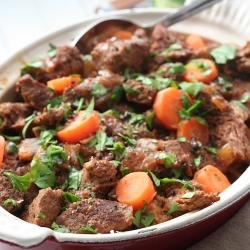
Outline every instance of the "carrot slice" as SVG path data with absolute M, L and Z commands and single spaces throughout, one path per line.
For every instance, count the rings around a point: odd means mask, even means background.
M 211 165 L 208 165 L 203 168 L 197 171 L 194 176 L 194 180 L 195 180 L 203 186 L 205 192 L 210 193 L 220 193 L 230 186 L 231 185 L 227 177 L 217 168 Z
M 83 139 L 88 137 L 99 129 L 99 120 L 98 113 L 94 110 L 88 117 L 84 118 L 86 111 L 82 109 L 77 115 L 70 123 L 69 125 L 65 127 L 61 130 L 57 132 L 57 137 L 61 142 L 76 143 Z
M 51 80 L 47 82 L 47 86 L 60 93 L 62 93 L 66 87 L 71 86 L 73 87 L 77 85 L 81 79 L 80 76 L 76 75 L 70 75 L 72 76 L 58 78 L 56 79 Z
M 120 38 L 118 39 L 124 40 L 131 39 L 132 35 L 132 33 L 128 31 L 123 30 L 119 30 L 117 31 L 111 35 Z
M 156 193 L 154 186 L 152 181 L 146 172 L 132 172 L 123 177 L 118 183 L 116 189 L 117 200 L 122 203 L 124 203 L 133 206 L 133 210 L 136 211 L 144 207 L 144 205 L 143 201 L 147 202 L 148 205 L 153 199 Z
M 200 81 L 206 83 L 208 83 L 215 79 L 217 76 L 218 78 L 218 71 L 216 66 L 214 62 L 208 59 L 193 59 L 195 60 L 191 60 L 186 66 L 186 69 L 183 75 L 185 81 L 191 82 L 196 81 Z
M 199 35 L 195 34 L 190 34 L 186 39 L 186 44 L 191 48 L 195 50 L 196 50 L 206 47 L 204 40 Z
M 209 129 L 207 124 L 202 124 L 194 117 L 192 117 L 188 120 L 184 120 L 179 123 L 177 130 L 177 137 L 185 137 L 187 140 L 191 140 L 192 138 L 196 138 L 196 140 L 200 141 L 203 145 L 207 143 L 209 140 Z
M 184 93 L 182 90 L 170 87 L 165 89 L 158 91 L 153 106 L 154 112 L 155 110 L 155 115 L 160 122 L 167 128 L 170 129 L 174 129 L 176 130 L 181 119 L 178 113 L 183 107 L 183 103 L 180 99 L 181 97 Z M 185 93 L 190 101 L 191 101 L 191 99 L 189 95 Z
M 5 148 L 5 140 L 3 136 L 1 134 L 0 136 L 0 169 L 2 166 L 3 160 Z

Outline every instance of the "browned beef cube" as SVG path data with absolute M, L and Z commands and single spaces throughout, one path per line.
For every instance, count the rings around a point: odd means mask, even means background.
M 174 218 L 184 214 L 195 210 L 204 208 L 219 200 L 220 198 L 218 195 L 213 193 L 209 194 L 203 191 L 201 186 L 192 180 L 191 184 L 195 187 L 194 195 L 190 198 L 186 198 L 182 196 L 188 193 L 194 191 L 194 189 L 191 190 L 187 189 L 183 189 L 183 184 L 179 183 L 168 184 L 159 188 L 161 189 L 165 189 L 161 195 L 156 195 L 152 202 L 147 205 L 146 214 L 153 213 L 154 217 L 152 224 L 157 224 Z M 175 204 L 176 209 L 173 213 L 169 213 L 170 209 L 173 204 Z
M 131 226 L 133 219 L 133 210 L 132 206 L 131 206 L 114 201 L 99 199 L 93 198 L 95 199 L 90 198 L 77 202 L 71 204 L 67 210 L 57 217 L 56 222 L 57 224 L 67 228 L 72 233 L 89 233 L 86 231 L 79 230 L 84 227 L 91 227 L 98 233 L 110 233 L 111 230 L 118 231 L 123 231 L 127 229 Z
M 18 190 L 18 189 L 13 188 L 13 186 L 10 179 L 7 176 L 3 175 L 4 170 L 0 170 L 0 206 L 1 206 L 6 210 L 11 213 L 13 213 L 20 209 L 22 206 L 24 199 L 24 194 L 23 192 Z M 6 200 L 11 199 L 9 202 Z M 5 201 L 7 201 L 5 205 L 4 206 Z M 13 202 L 11 201 L 12 199 L 13 201 Z
M 132 93 L 126 93 L 127 100 L 130 102 L 134 102 L 140 104 L 150 106 L 152 106 L 153 103 L 157 93 L 157 91 L 155 88 L 146 86 L 140 82 L 133 80 L 129 80 L 125 83 L 127 84 L 129 88 L 133 89 L 135 91 Z
M 72 74 L 78 74 L 83 75 L 84 65 L 82 57 L 79 51 L 76 47 L 72 47 L 67 45 L 63 45 L 57 47 L 55 56 L 46 55 L 45 57 L 41 59 L 42 66 L 39 68 L 24 69 L 23 74 L 27 73 L 32 75 L 35 79 L 42 83 L 46 84 L 50 80 L 60 77 L 68 76 Z
M 85 163 L 82 172 L 84 173 L 83 174 L 80 186 L 82 188 L 75 193 L 80 197 L 85 198 L 91 197 L 91 193 L 95 193 L 96 197 L 101 198 L 105 198 L 105 197 L 111 190 L 116 184 L 116 175 L 117 171 L 116 166 L 112 163 L 106 160 L 97 160 L 93 158 L 92 157 L 90 161 Z
M 25 118 L 31 115 L 33 110 L 28 104 L 20 103 L 14 103 L 6 102 L 0 104 L 0 117 L 2 121 L 0 125 L 0 131 L 2 131 L 10 129 L 14 129 L 20 132 L 23 128 L 25 124 Z
M 62 107 L 58 108 L 50 108 L 49 111 L 46 109 L 44 109 L 42 113 L 36 116 L 34 120 L 34 124 L 38 126 L 46 126 L 51 127 L 49 126 L 54 126 L 60 122 L 64 117 L 64 111 Z
M 61 190 L 52 190 L 51 188 L 47 188 L 39 191 L 38 195 L 32 202 L 29 206 L 27 210 L 22 214 L 22 219 L 28 222 L 39 225 L 40 226 L 46 227 L 50 227 L 52 223 L 58 215 L 60 211 L 62 200 L 63 202 L 64 196 L 63 191 Z
M 41 147 L 41 146 L 37 144 L 38 140 L 37 138 L 30 138 L 22 140 L 19 146 L 19 148 L 18 155 L 20 160 L 26 161 L 30 161 L 32 160 L 34 155 L 36 154 L 39 155 L 40 153 L 44 153 L 44 151 Z
M 124 70 L 128 67 L 130 67 L 134 70 L 138 72 L 142 64 L 144 59 L 148 56 L 149 52 L 149 44 L 139 39 L 124 40 L 112 39 L 108 40 L 108 41 L 97 44 L 94 48 L 91 53 L 95 70 L 108 69 L 115 73 L 119 73 L 123 74 Z
M 63 94 L 63 101 L 73 103 L 77 98 L 84 97 L 89 103 L 93 95 L 95 98 L 95 108 L 99 110 L 104 110 L 110 108 L 109 102 L 111 97 L 115 90 L 117 86 L 122 86 L 123 81 L 123 77 L 117 74 L 112 73 L 108 70 L 99 70 L 97 77 L 92 77 L 86 78 L 83 82 L 76 86 L 72 88 L 66 88 Z M 100 91 L 101 86 L 105 87 Z
M 16 88 L 17 90 L 21 95 L 24 101 L 32 107 L 36 109 L 37 110 L 42 110 L 46 105 L 54 96 L 54 92 L 45 85 L 33 79 L 30 75 L 26 74 L 20 78 L 19 79 L 16 84 Z

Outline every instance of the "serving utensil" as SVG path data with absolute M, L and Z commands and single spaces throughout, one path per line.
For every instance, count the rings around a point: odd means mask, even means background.
M 149 36 L 150 35 L 154 26 L 159 23 L 162 23 L 166 28 L 174 24 L 190 17 L 197 13 L 201 12 L 203 10 L 208 8 L 223 0 L 196 0 L 191 3 L 181 8 L 173 14 L 170 15 L 168 14 L 150 23 L 141 24 L 133 22 L 128 19 L 117 16 L 111 16 L 100 19 L 88 26 L 76 37 L 72 43 L 72 46 L 76 46 L 82 54 L 89 54 L 92 49 L 100 40 L 98 40 L 104 36 L 109 37 L 105 33 L 108 29 L 117 30 L 124 30 L 129 27 L 133 27 L 134 29 L 139 28 L 145 28 Z

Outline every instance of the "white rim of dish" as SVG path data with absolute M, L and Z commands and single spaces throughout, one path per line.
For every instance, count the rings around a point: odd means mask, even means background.
M 48 228 L 43 228 L 36 225 L 25 222 L 9 213 L 0 206 L 0 219 L 1 223 L 0 232 L 1 239 L 25 247 L 29 247 L 40 243 L 49 236 L 53 236 L 60 242 L 68 241 L 85 243 L 92 242 L 100 243 L 101 242 L 109 242 L 120 241 L 145 237 L 164 233 L 188 226 L 208 218 L 230 206 L 249 193 L 250 187 L 249 179 L 250 177 L 250 169 L 248 168 L 240 178 L 221 194 L 221 200 L 204 209 L 186 214 L 166 222 L 153 226 L 148 227 L 144 229 L 139 229 L 125 232 L 110 234 L 99 234 L 95 235 L 81 234 L 74 234 L 70 233 L 66 234 L 55 232 Z M 101 17 L 112 15 L 120 15 L 124 17 L 132 15 L 154 14 L 157 13 L 162 15 L 173 11 L 168 9 L 161 9 L 148 8 L 144 9 L 139 9 L 125 10 L 108 13 L 97 17 L 94 17 L 85 21 L 72 25 L 50 34 L 25 47 L 16 54 L 23 55 L 37 46 L 43 44 L 51 38 L 70 31 L 72 29 L 76 29 Z M 0 67 L 0 76 L 5 74 L 3 72 L 11 63 L 15 61 L 17 55 L 15 54 L 8 58 Z M 13 78 L 10 78 L 4 90 L 5 94 L 10 89 L 13 84 L 13 79 L 18 77 L 17 73 L 15 73 Z M 215 5 L 209 15 L 212 21 L 215 14 L 218 13 L 218 9 Z M 213 22 L 219 22 L 219 17 Z M 15 232 L 15 238 L 12 237 L 14 230 Z M 207 14 L 201 13 L 200 17 Z M 237 11 L 233 14 L 238 16 Z M 250 25 L 250 17 L 248 22 Z

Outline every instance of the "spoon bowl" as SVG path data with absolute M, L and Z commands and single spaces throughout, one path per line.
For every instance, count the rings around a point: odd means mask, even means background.
M 161 23 L 166 27 L 168 27 L 176 23 L 186 19 L 204 10 L 221 1 L 222 0 L 196 0 L 188 5 L 181 8 L 174 13 L 170 15 L 168 14 L 150 23 L 144 23 L 144 25 L 133 22 L 128 19 L 117 16 L 111 16 L 98 20 L 87 27 L 76 37 L 72 43 L 72 46 L 76 46 L 82 54 L 89 54 L 90 52 L 96 44 L 112 36 L 109 32 L 110 30 L 114 31 L 121 30 L 128 30 L 132 32 L 138 28 L 144 28 L 149 36 L 153 29 L 156 24 Z

